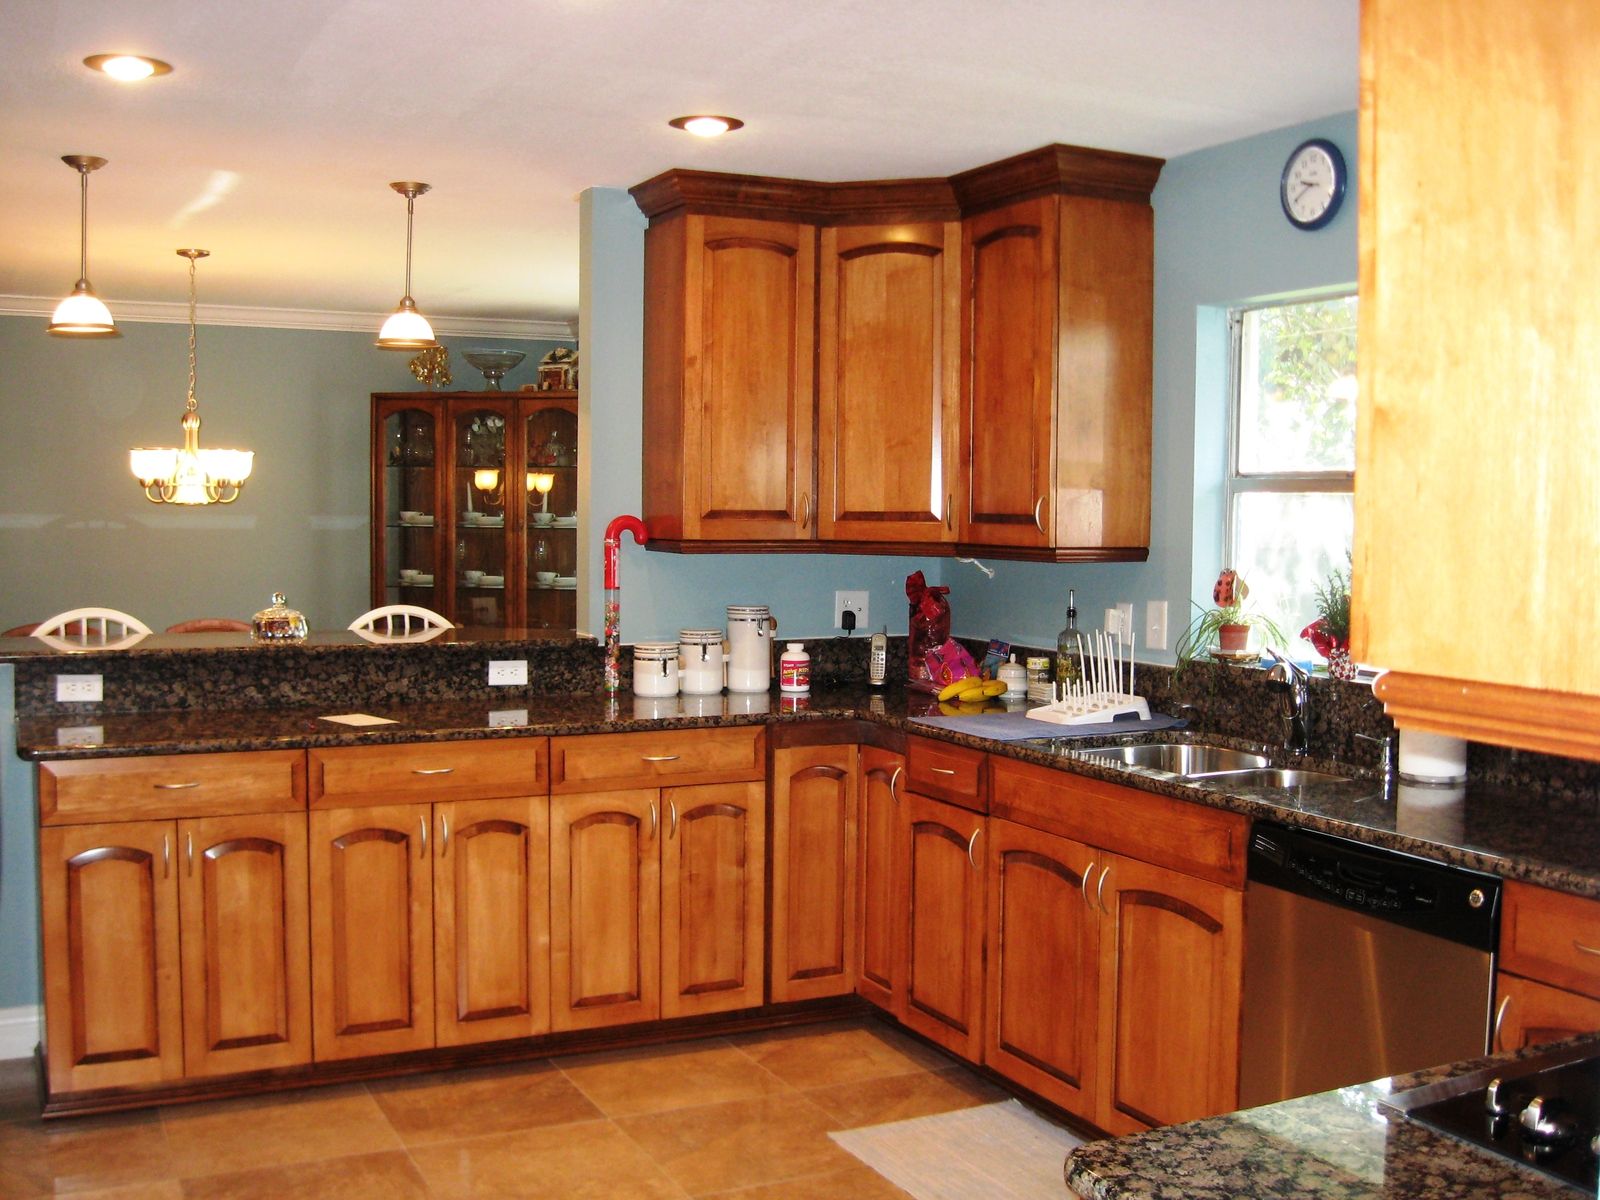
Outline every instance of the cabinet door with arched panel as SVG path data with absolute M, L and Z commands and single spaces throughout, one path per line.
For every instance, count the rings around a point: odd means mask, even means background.
M 772 769 L 771 1000 L 779 1002 L 851 993 L 855 988 L 857 768 L 858 748 L 853 745 L 786 747 L 774 752 Z
M 542 392 L 518 396 L 518 418 L 526 467 L 523 479 L 526 515 L 523 560 L 527 627 L 571 629 L 576 627 L 576 580 L 579 557 L 577 470 L 578 417 L 576 396 L 570 392 Z
M 459 625 L 473 627 L 506 626 L 517 609 L 521 587 L 514 571 L 524 515 L 521 500 L 526 484 L 523 472 L 517 470 L 511 444 L 519 441 L 513 398 L 476 397 L 455 400 L 449 405 L 447 505 L 454 521 L 446 550 L 448 606 L 444 613 Z

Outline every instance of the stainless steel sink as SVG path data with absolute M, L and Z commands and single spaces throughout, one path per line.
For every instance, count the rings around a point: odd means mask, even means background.
M 1250 788 L 1262 787 L 1291 789 L 1314 784 L 1336 784 L 1352 782 L 1348 777 L 1311 770 L 1275 768 L 1212 771 L 1189 776 L 1196 781 L 1207 781 Z
M 1144 768 L 1184 777 L 1201 774 L 1234 771 L 1267 767 L 1269 760 L 1266 756 L 1203 743 L 1151 743 L 1145 744 L 1094 748 L 1077 751 L 1079 757 L 1102 760 L 1110 764 Z

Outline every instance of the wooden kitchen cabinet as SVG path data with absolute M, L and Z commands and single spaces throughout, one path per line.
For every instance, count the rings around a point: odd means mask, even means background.
M 1095 1122 L 1115 1135 L 1227 1112 L 1237 1108 L 1243 949 L 1243 892 L 1121 855 L 1112 855 L 1103 890 L 1097 876 L 1094 892 L 1103 915 L 1100 937 L 1099 1069 L 1102 1095 Z
M 905 994 L 905 958 L 909 911 L 905 875 L 904 756 L 872 745 L 860 748 L 856 932 L 856 992 L 892 1015 L 903 1018 Z
M 550 839 L 552 1023 L 555 1030 L 571 1030 L 655 1019 L 660 1013 L 660 809 L 658 791 L 640 789 L 553 797 L 551 804 Z
M 44 827 L 40 832 L 41 913 L 48 1086 L 52 1094 L 180 1079 L 184 1070 L 183 1022 L 179 950 L 178 878 L 174 870 L 177 834 L 173 820 Z
M 770 999 L 776 1003 L 853 993 L 856 965 L 857 747 L 853 745 L 783 747 L 772 754 L 770 838 L 772 843 Z
M 963 222 L 964 286 L 971 305 L 963 357 L 961 447 L 967 470 L 957 541 L 1010 548 L 1051 561 L 1140 561 L 1148 555 L 1150 508 L 1153 214 L 1148 202 L 1059 194 L 1022 200 L 969 217 Z
M 645 328 L 643 514 L 652 543 L 689 541 L 778 542 L 815 537 L 814 430 L 816 406 L 813 378 L 817 230 L 802 221 L 677 212 L 651 222 L 645 241 Z
M 575 628 L 575 591 L 538 583 L 538 571 L 576 575 L 579 531 L 573 521 L 553 522 L 576 513 L 578 419 L 576 392 L 373 393 L 371 400 L 371 605 L 405 603 L 425 606 L 466 627 Z M 549 476 L 549 493 L 537 491 L 534 479 Z M 549 525 L 540 525 L 542 511 L 552 514 Z
M 821 229 L 818 346 L 817 534 L 821 539 L 889 543 L 943 543 L 955 541 L 955 497 L 959 488 L 958 449 L 961 235 L 958 221 L 936 221 L 884 225 L 832 226 Z
M 441 1046 L 538 1035 L 550 1030 L 549 807 L 544 797 L 513 797 L 437 803 L 432 811 L 434 858 L 433 898 L 435 1041 Z
M 983 1062 L 996 1071 L 1071 1112 L 1096 1121 L 1101 1088 L 1097 1061 L 1101 969 L 1099 953 L 1102 914 L 1094 907 L 1093 886 L 1110 856 L 1080 843 L 1005 820 L 991 819 L 989 826 L 986 941 L 988 950 Z
M 313 810 L 309 816 L 314 1055 L 320 1061 L 424 1049 L 434 1046 L 433 873 L 429 850 L 430 804 L 419 803 Z
M 1600 1000 L 1501 971 L 1496 974 L 1497 1005 L 1491 1050 L 1495 1053 L 1514 1051 L 1600 1030 Z
M 1600 686 L 1591 649 L 1600 641 L 1600 471 L 1600 385 L 1592 352 L 1600 338 L 1600 229 L 1591 206 L 1597 172 L 1589 156 L 1571 154 L 1600 122 L 1600 75 L 1592 69 L 1600 6 L 1487 0 L 1467 14 L 1450 0 L 1365 0 L 1361 22 L 1359 360 L 1352 653 L 1389 669 L 1373 687 L 1396 724 L 1496 744 L 1600 761 Z M 1494 610 L 1520 614 L 1514 652 L 1485 652 L 1486 598 Z M 1467 177 L 1471 187 L 1440 188 L 1439 180 Z
M 907 882 L 908 914 L 904 1024 L 974 1063 L 981 1061 L 984 952 L 984 847 L 978 846 L 987 819 L 981 814 L 910 792 L 906 798 L 905 870 Z

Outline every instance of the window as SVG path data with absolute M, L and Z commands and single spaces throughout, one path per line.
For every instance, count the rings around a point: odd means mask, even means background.
M 1296 636 L 1315 616 L 1314 590 L 1333 568 L 1345 568 L 1352 545 L 1356 394 L 1356 296 L 1348 296 L 1236 310 L 1229 314 L 1233 356 L 1233 393 L 1230 462 L 1226 490 L 1226 533 L 1229 563 L 1242 574 L 1251 589 L 1250 606 L 1277 621 L 1291 640 L 1289 651 L 1296 658 L 1314 657 L 1311 646 Z

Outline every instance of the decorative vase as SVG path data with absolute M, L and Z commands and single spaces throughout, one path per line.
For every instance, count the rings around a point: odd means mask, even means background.
M 1241 624 L 1224 624 L 1218 627 L 1218 647 L 1221 652 L 1228 654 L 1238 654 L 1246 651 L 1250 633 L 1250 625 Z
M 1347 681 L 1354 681 L 1357 677 L 1357 665 L 1351 657 L 1347 646 L 1339 645 L 1330 648 L 1327 655 L 1329 673 L 1334 678 Z

